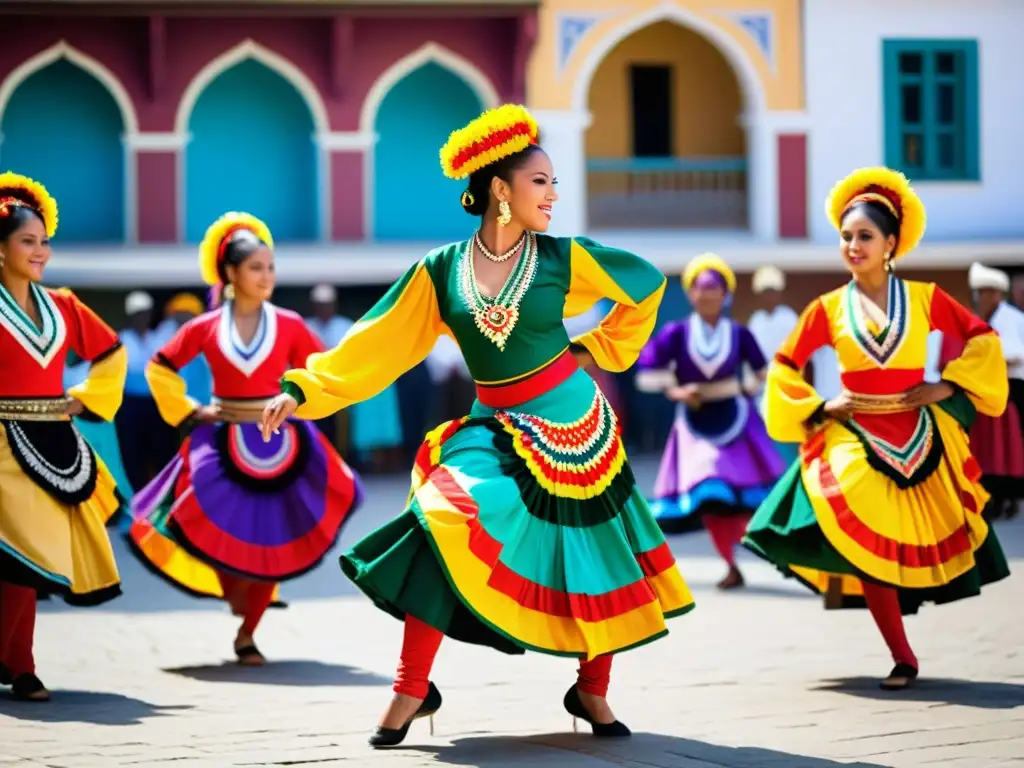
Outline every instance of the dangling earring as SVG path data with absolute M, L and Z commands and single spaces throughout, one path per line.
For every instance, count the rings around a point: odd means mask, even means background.
M 224 288 L 223 295 L 224 300 L 229 301 L 233 300 L 235 297 L 235 290 L 233 284 L 229 284 Z
M 886 252 L 884 259 L 884 268 L 887 273 L 891 273 L 895 271 L 894 270 L 893 260 L 890 252 Z
M 508 225 L 511 221 L 511 211 L 509 203 L 506 201 L 500 201 L 498 206 L 499 212 L 497 219 L 499 226 L 504 227 Z

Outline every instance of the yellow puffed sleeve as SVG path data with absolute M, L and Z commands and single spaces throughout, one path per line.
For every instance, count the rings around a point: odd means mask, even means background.
M 201 404 L 186 395 L 187 381 L 160 359 L 149 361 L 145 370 L 145 376 L 161 417 L 167 423 L 176 427 L 186 420 Z
M 445 328 L 440 316 L 436 292 L 424 259 L 412 267 L 388 291 L 375 306 L 352 327 L 338 346 L 326 352 L 310 355 L 305 368 L 289 370 L 283 377 L 283 389 L 301 402 L 295 415 L 300 418 L 314 420 L 323 418 L 345 407 L 368 399 L 381 392 L 401 375 L 424 360 Z
M 91 363 L 87 378 L 81 383 L 69 389 L 67 394 L 80 401 L 87 410 L 104 421 L 112 421 L 122 402 L 125 382 L 127 374 L 127 353 L 123 346 L 118 345 L 110 353 Z
M 665 278 L 655 267 L 640 257 L 622 250 L 607 248 L 585 238 L 574 238 L 570 244 L 571 280 L 564 313 L 568 318 L 580 314 L 605 297 L 617 303 L 597 328 L 572 340 L 588 350 L 600 368 L 614 372 L 623 372 L 635 363 L 655 327 L 657 312 L 665 290 Z
M 983 321 L 974 315 L 941 289 L 931 284 L 932 295 L 929 305 L 930 326 L 964 343 L 963 353 L 946 365 L 942 372 L 942 379 L 951 383 L 963 390 L 979 413 L 998 418 L 1005 411 L 1009 393 L 1007 366 L 999 336 Z
M 820 299 L 811 303 L 803 312 L 797 325 L 777 352 L 769 367 L 765 387 L 763 409 L 767 431 L 772 438 L 778 442 L 795 443 L 803 442 L 807 435 L 806 423 L 824 403 L 824 400 L 803 376 L 802 371 L 808 360 L 816 350 L 831 343 L 828 315 Z

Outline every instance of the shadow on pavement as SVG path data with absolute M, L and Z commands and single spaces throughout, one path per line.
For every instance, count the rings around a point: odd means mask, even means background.
M 584 766 L 640 765 L 653 768 L 687 765 L 712 765 L 718 768 L 864 768 L 891 768 L 877 763 L 842 763 L 826 759 L 803 756 L 754 747 L 731 747 L 659 734 L 635 733 L 631 739 L 599 742 L 588 734 L 561 734 L 518 736 L 491 736 L 471 737 L 455 740 L 450 747 L 424 747 L 417 750 L 434 755 L 439 764 L 492 768 L 526 765 L 556 764 L 565 768 Z
M 391 685 L 393 681 L 362 669 L 310 660 L 285 660 L 269 662 L 265 667 L 244 667 L 233 661 L 220 664 L 164 669 L 169 673 L 184 676 L 201 682 L 254 684 L 288 686 L 360 686 Z
M 900 700 L 949 704 L 984 709 L 1011 709 L 1024 706 L 1024 684 L 935 678 L 921 678 L 911 687 L 902 691 L 884 691 L 880 689 L 878 678 L 852 677 L 826 681 L 814 690 L 836 692 L 868 699 L 895 701 Z
M 52 700 L 46 703 L 16 701 L 0 693 L 0 715 L 21 720 L 46 723 L 81 723 L 98 725 L 121 726 L 137 725 L 147 718 L 166 715 L 179 711 L 192 709 L 191 705 L 171 706 L 156 705 L 117 693 L 52 689 Z

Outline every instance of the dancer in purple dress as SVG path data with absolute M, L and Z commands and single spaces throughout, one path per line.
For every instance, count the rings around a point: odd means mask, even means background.
M 685 529 L 693 514 L 700 514 L 713 543 L 729 569 L 718 588 L 727 589 L 743 586 L 745 580 L 736 565 L 734 555 L 752 511 L 760 504 L 785 469 L 785 463 L 769 437 L 749 394 L 742 388 L 743 364 L 749 365 L 763 381 L 767 363 L 751 331 L 723 315 L 735 289 L 735 275 L 721 258 L 708 253 L 691 260 L 681 279 L 694 310 L 687 319 L 666 324 L 640 355 L 637 387 L 645 391 L 660 391 L 678 404 L 673 427 L 660 464 L 652 507 L 661 529 L 670 533 Z

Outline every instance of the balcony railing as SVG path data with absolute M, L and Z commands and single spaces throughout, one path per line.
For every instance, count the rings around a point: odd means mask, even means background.
M 589 158 L 587 162 L 589 227 L 600 229 L 635 228 L 724 229 L 747 229 L 747 162 L 743 157 L 720 157 L 716 158 Z

